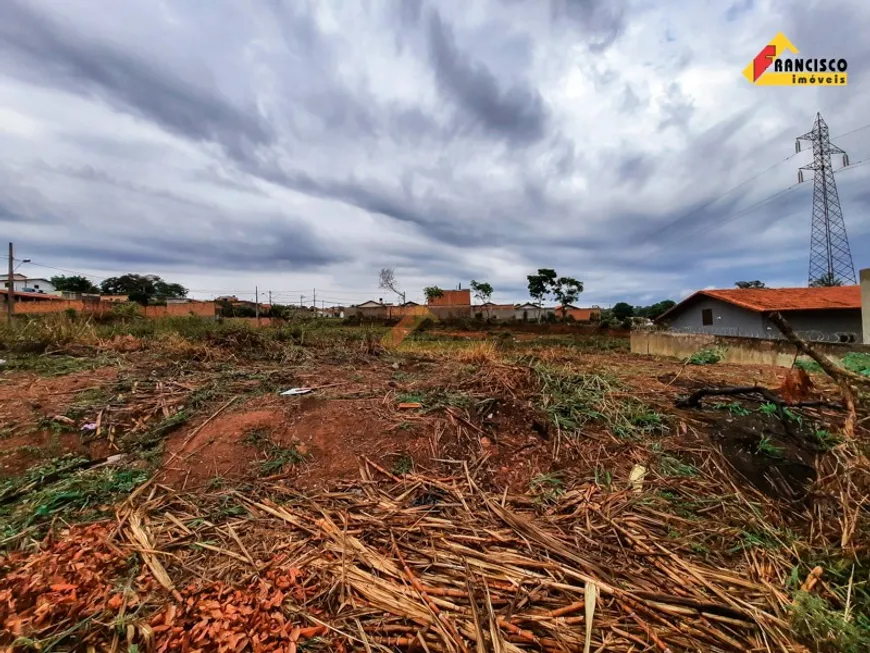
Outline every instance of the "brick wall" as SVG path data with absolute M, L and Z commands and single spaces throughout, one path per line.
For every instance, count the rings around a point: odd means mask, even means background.
M 429 306 L 470 306 L 471 302 L 471 297 L 469 288 L 464 290 L 444 290 L 442 296 L 433 298 L 428 303 Z
M 91 314 L 109 312 L 118 304 L 107 302 L 84 302 L 80 300 L 47 300 L 43 301 L 16 302 L 14 306 L 14 314 L 42 314 L 62 312 L 71 309 L 82 313 Z M 146 318 L 152 318 L 195 315 L 202 317 L 215 317 L 215 302 L 193 302 L 188 304 L 172 304 L 164 306 L 156 306 L 140 307 L 140 311 Z

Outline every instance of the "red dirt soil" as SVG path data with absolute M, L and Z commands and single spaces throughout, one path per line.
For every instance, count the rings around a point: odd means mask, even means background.
M 48 448 L 50 456 L 71 452 L 96 458 L 105 455 L 108 449 L 106 441 L 85 442 L 81 433 L 75 432 L 56 434 L 35 428 L 41 418 L 51 418 L 62 415 L 80 392 L 105 385 L 117 378 L 117 368 L 108 367 L 55 377 L 42 377 L 28 373 L 4 374 L 2 386 L 6 398 L 0 403 L 0 427 L 11 429 L 9 435 L 0 442 L 0 479 L 19 474 L 31 467 L 40 453 L 29 447 Z
M 429 445 L 428 437 L 409 431 L 395 430 L 396 420 L 389 419 L 390 407 L 384 407 L 382 397 L 356 399 L 320 398 L 315 395 L 297 397 L 264 396 L 240 404 L 223 413 L 194 433 L 196 425 L 172 435 L 167 447 L 162 481 L 174 487 L 190 489 L 217 477 L 232 479 L 250 478 L 260 475 L 256 464 L 269 459 L 268 443 L 284 448 L 294 447 L 307 458 L 306 462 L 286 466 L 276 477 L 292 478 L 294 484 L 311 488 L 326 485 L 335 480 L 353 477 L 359 472 L 359 457 L 364 456 L 389 469 L 403 453 L 418 461 L 424 456 Z

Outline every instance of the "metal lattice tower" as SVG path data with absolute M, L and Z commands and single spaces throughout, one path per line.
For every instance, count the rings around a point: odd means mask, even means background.
M 856 284 L 857 280 L 831 162 L 831 154 L 842 154 L 844 167 L 848 165 L 848 157 L 845 151 L 830 143 L 828 126 L 818 112 L 812 130 L 796 139 L 796 152 L 800 151 L 800 141 L 812 141 L 813 163 L 801 168 L 799 172 L 799 182 L 803 181 L 803 170 L 814 170 L 812 228 L 808 281 L 809 285 L 825 285 Z

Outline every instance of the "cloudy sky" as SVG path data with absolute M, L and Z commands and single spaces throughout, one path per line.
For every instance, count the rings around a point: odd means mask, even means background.
M 587 287 L 579 304 L 648 303 L 703 287 L 729 287 L 738 279 L 763 279 L 770 285 L 805 285 L 810 229 L 812 182 L 796 187 L 798 167 L 809 162 L 809 153 L 794 155 L 794 137 L 810 130 L 819 110 L 856 167 L 837 176 L 856 268 L 870 266 L 870 167 L 859 163 L 870 158 L 870 4 L 851 1 L 685 0 L 247 0 L 1 0 L 0 16 L 0 228 L 16 245 L 16 255 L 33 259 L 19 270 L 33 276 L 51 276 L 59 268 L 104 277 L 132 271 L 183 283 L 198 297 L 271 290 L 275 302 L 322 300 L 329 305 L 390 296 L 376 287 L 379 269 L 392 266 L 409 299 L 421 299 L 424 285 L 453 288 L 474 279 L 492 282 L 497 302 L 526 299 L 525 276 L 543 266 L 582 280 Z M 744 66 L 780 30 L 808 57 L 843 57 L 849 61 L 849 87 L 754 87 L 741 76 Z

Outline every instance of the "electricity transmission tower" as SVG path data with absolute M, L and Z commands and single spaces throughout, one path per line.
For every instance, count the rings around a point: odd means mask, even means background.
M 857 280 L 831 162 L 831 154 L 843 155 L 843 166 L 849 166 L 847 153 L 830 142 L 828 125 L 818 112 L 812 130 L 796 140 L 796 152 L 801 152 L 801 141 L 812 141 L 813 163 L 800 169 L 798 175 L 799 182 L 804 182 L 803 170 L 814 170 L 812 223 L 808 285 L 831 285 L 856 284 Z

